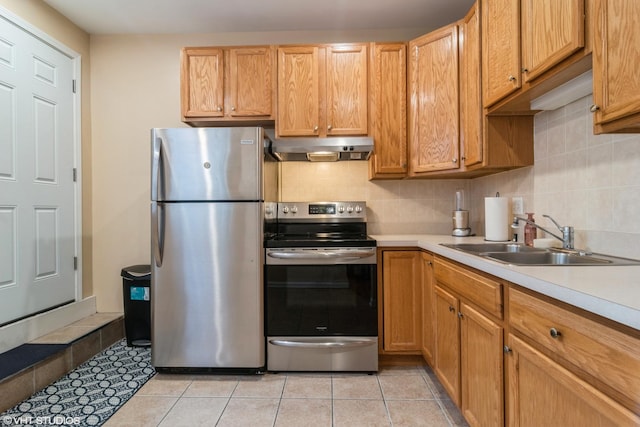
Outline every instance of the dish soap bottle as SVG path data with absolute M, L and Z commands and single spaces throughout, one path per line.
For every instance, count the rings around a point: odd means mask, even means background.
M 533 217 L 534 213 L 527 213 L 527 218 L 529 222 L 526 223 L 524 229 L 524 240 L 526 246 L 533 246 L 533 242 L 537 237 L 537 228 L 531 223 L 536 222 Z

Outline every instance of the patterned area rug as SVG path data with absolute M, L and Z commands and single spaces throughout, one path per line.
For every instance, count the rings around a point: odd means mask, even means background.
M 67 425 L 100 426 L 112 415 L 156 373 L 150 362 L 150 347 L 128 347 L 123 339 L 87 361 L 57 381 L 0 415 L 0 425 L 4 426 L 37 424 L 48 425 Z

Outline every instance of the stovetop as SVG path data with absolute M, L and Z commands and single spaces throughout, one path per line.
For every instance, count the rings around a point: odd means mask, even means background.
M 294 202 L 278 203 L 276 224 L 271 228 L 272 232 L 265 236 L 265 247 L 270 248 L 301 247 L 376 247 L 376 241 L 367 235 L 366 214 L 366 203 L 361 201 L 343 201 L 339 202 Z

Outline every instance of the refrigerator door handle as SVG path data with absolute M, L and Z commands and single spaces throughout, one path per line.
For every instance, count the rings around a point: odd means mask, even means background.
M 161 267 L 163 259 L 164 239 L 164 219 L 163 206 L 155 202 L 151 203 L 151 214 L 152 226 L 151 235 L 153 256 L 156 267 Z
M 162 139 L 158 137 L 152 139 L 153 142 L 152 147 L 151 179 L 151 200 L 155 201 L 160 200 L 160 193 L 159 188 L 161 181 L 161 177 L 162 145 Z

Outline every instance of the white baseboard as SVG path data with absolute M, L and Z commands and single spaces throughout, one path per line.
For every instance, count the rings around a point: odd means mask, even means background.
M 70 324 L 81 319 L 96 313 L 96 306 L 95 295 L 82 300 L 27 318 L 0 328 L 0 353 L 2 353 Z

